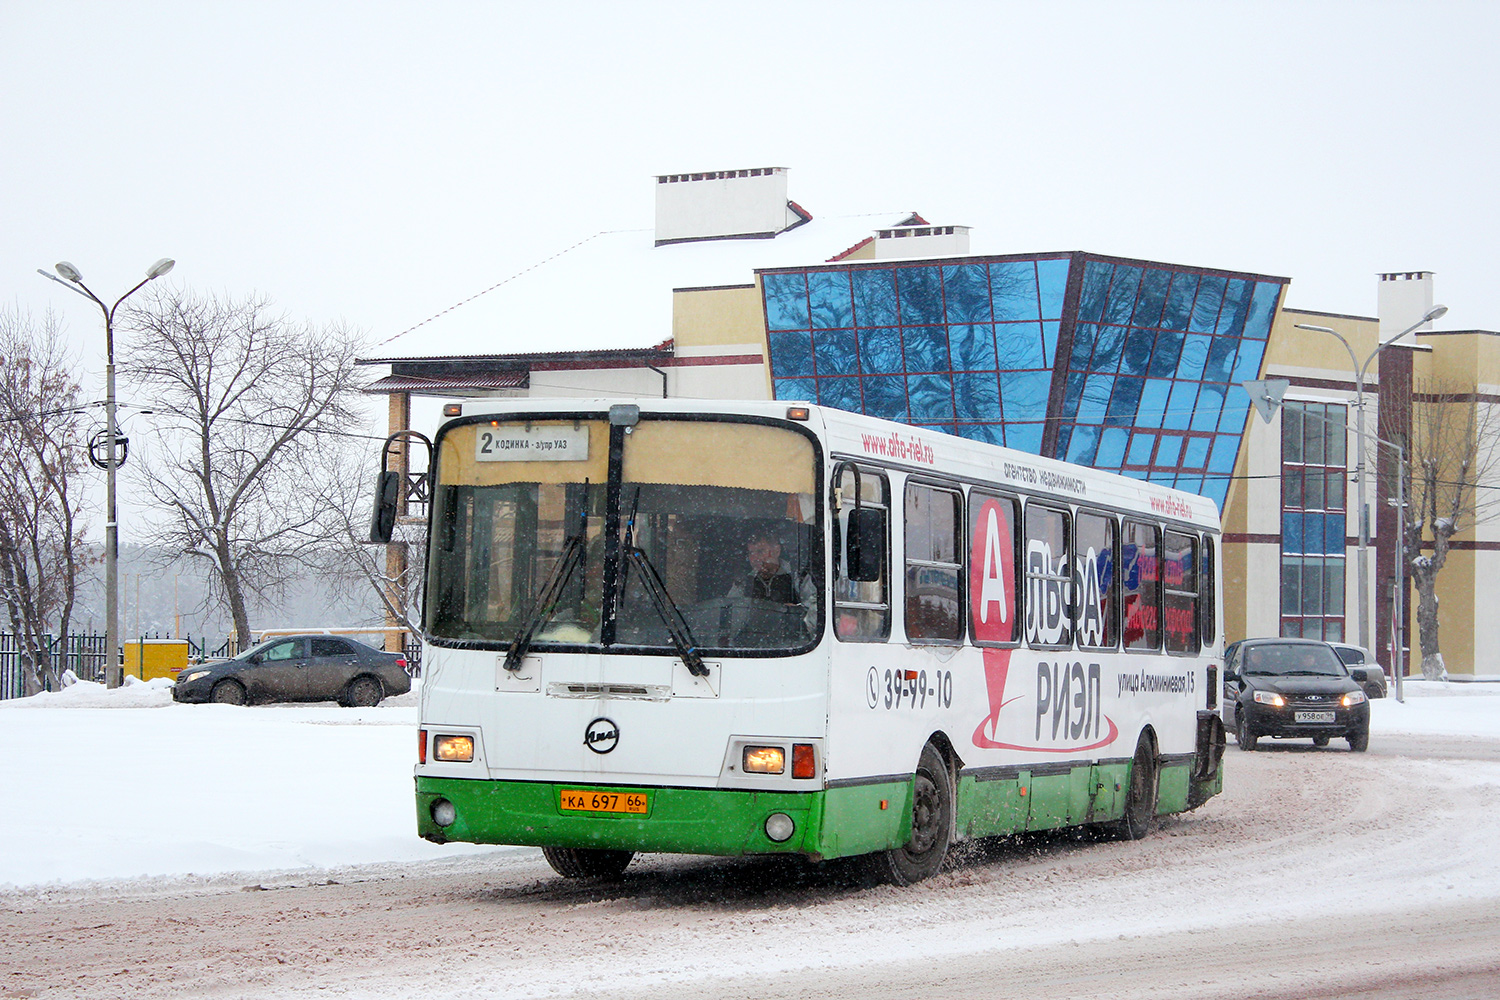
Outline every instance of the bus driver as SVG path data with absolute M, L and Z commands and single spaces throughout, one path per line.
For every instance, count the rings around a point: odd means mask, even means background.
M 816 589 L 811 579 L 805 575 L 794 572 L 790 564 L 782 558 L 782 546 L 776 531 L 768 529 L 752 532 L 746 544 L 749 571 L 736 580 L 729 589 L 727 596 L 732 598 L 745 597 L 803 609 L 804 625 L 809 635 L 814 631 L 817 606 Z

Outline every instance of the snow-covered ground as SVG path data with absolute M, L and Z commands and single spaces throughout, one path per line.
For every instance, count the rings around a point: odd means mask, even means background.
M 515 849 L 429 844 L 415 837 L 411 769 L 415 756 L 416 693 L 389 700 L 375 709 L 345 709 L 332 705 L 251 707 L 174 704 L 166 681 L 132 682 L 114 692 L 84 681 L 59 692 L 0 703 L 0 888 L 88 880 L 322 868 L 371 863 L 451 858 L 461 853 Z M 1389 734 L 1448 735 L 1500 739 L 1500 684 L 1406 682 L 1404 704 L 1388 698 L 1372 703 L 1372 744 Z

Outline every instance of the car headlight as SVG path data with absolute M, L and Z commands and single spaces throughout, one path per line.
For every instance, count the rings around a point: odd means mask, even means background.
M 191 682 L 208 675 L 209 671 L 206 670 L 198 670 L 179 678 L 183 682 Z
M 1274 692 L 1261 691 L 1257 690 L 1253 692 L 1253 699 L 1256 703 L 1271 705 L 1277 707 L 1283 707 L 1286 702 L 1282 695 Z
M 1343 707 L 1351 707 L 1368 701 L 1364 691 L 1360 690 L 1344 694 L 1340 702 Z

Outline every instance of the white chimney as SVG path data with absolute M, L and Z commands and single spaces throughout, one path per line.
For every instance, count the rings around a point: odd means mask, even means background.
M 655 242 L 657 246 L 674 243 L 720 239 L 771 238 L 810 220 L 811 216 L 787 198 L 787 168 L 775 167 L 665 175 L 657 175 Z
M 905 225 L 889 229 L 878 230 L 875 235 L 875 259 L 959 256 L 969 254 L 969 226 L 935 226 L 923 224 L 919 225 Z
M 1433 307 L 1433 271 L 1387 272 L 1379 275 L 1377 316 L 1379 321 L 1379 339 L 1383 344 L 1417 322 Z M 1418 330 L 1431 330 L 1431 322 L 1422 325 Z

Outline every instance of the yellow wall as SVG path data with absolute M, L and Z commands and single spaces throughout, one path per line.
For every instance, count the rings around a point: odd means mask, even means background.
M 756 286 L 673 290 L 673 338 L 677 348 L 718 347 L 765 342 L 764 319 L 760 293 Z

